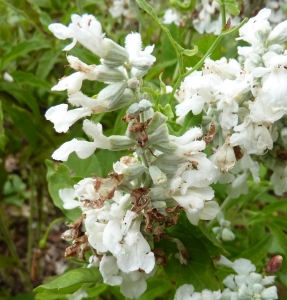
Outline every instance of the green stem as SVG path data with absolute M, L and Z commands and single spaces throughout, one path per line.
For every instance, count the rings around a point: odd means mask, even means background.
M 39 248 L 42 249 L 46 248 L 47 240 L 50 233 L 50 232 L 55 224 L 65 220 L 65 217 L 62 217 L 58 218 L 52 221 L 52 222 L 47 229 L 44 236 L 39 242 Z
M 5 242 L 6 243 L 10 253 L 17 263 L 19 267 L 17 270 L 18 270 L 21 280 L 28 291 L 32 291 L 32 286 L 28 275 L 25 271 L 24 267 L 20 259 L 18 254 L 14 243 L 10 234 L 6 223 L 4 222 L 3 217 L 0 217 L 0 230 L 3 236 L 3 238 Z M 6 215 L 5 214 L 0 207 L 0 215 L 2 216 Z
M 77 5 L 79 13 L 81 16 L 83 13 L 83 9 L 81 4 L 81 0 L 76 0 Z
M 221 6 L 222 21 L 222 28 L 224 28 L 226 24 L 226 10 L 224 2 Z
M 175 93 L 183 79 L 195 71 L 202 66 L 205 60 L 208 56 L 212 54 L 212 53 L 215 49 L 222 39 L 224 37 L 236 31 L 240 28 L 247 22 L 247 18 L 245 18 L 240 24 L 233 28 L 226 31 L 222 31 L 220 34 L 206 53 L 194 67 L 184 74 L 180 76 L 174 86 L 173 90 L 169 99 L 169 103 L 171 103 Z

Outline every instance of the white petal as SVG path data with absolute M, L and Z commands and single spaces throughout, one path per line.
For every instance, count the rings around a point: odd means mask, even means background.
M 61 105 L 54 106 L 47 110 L 46 114 L 45 115 L 46 119 L 51 121 L 54 125 L 55 130 L 60 133 L 63 132 L 67 132 L 70 126 L 72 125 L 78 120 L 86 116 L 90 116 L 92 112 L 90 109 L 86 108 L 80 108 L 68 111 L 68 105 L 66 104 L 59 104 Z
M 57 23 L 53 23 L 55 24 L 50 24 L 48 27 L 51 32 L 58 38 L 64 40 L 68 38 L 72 38 L 73 37 L 72 33 L 69 28 L 63 25 L 64 24 Z
M 97 148 L 97 144 L 92 142 L 82 141 L 75 139 L 65 143 L 52 154 L 52 158 L 56 160 L 65 161 L 67 161 L 70 154 L 75 151 L 80 158 L 84 159 L 92 155 L 96 149 Z
M 207 201 L 209 202 L 205 202 L 205 205 L 203 210 L 200 214 L 200 219 L 205 220 L 211 220 L 215 218 L 217 214 L 220 210 L 218 203 L 214 201 Z
M 64 189 L 60 189 L 59 191 L 59 195 L 62 200 L 64 203 L 63 207 L 66 209 L 73 209 L 77 207 L 79 207 L 80 204 L 79 201 L 74 200 L 76 196 L 75 191 L 73 188 L 66 188 Z

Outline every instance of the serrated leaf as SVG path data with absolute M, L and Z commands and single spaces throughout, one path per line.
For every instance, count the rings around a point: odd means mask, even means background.
M 63 289 L 70 288 L 77 288 L 73 290 L 75 291 L 77 290 L 79 285 L 81 285 L 85 283 L 95 283 L 100 281 L 102 277 L 101 276 L 99 270 L 95 268 L 77 268 L 79 269 L 74 269 L 67 272 L 55 279 L 49 283 L 42 285 L 41 285 L 34 289 L 34 292 L 41 293 L 41 292 L 50 291 L 60 293 L 62 294 L 65 290 Z M 70 290 L 69 293 L 73 293 Z
M 33 51 L 45 48 L 50 48 L 52 44 L 48 41 L 44 40 L 29 40 L 18 44 L 15 46 L 7 53 L 2 57 L 1 64 L 1 71 L 10 61 L 14 60 L 19 57 L 32 51 Z
M 66 165 L 62 164 L 55 165 L 52 161 L 46 160 L 46 165 L 48 170 L 47 173 L 48 189 L 53 201 L 55 205 L 62 210 L 62 211 L 69 220 L 74 221 L 81 215 L 81 209 L 77 208 L 70 210 L 65 210 L 63 207 L 63 202 L 59 195 L 59 190 L 65 188 L 71 188 L 75 183 L 70 176 L 70 170 Z

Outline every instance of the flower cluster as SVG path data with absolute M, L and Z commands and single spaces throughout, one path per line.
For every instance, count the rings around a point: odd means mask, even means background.
M 77 120 L 102 112 L 108 112 L 127 107 L 126 115 L 121 119 L 128 125 L 125 136 L 113 135 L 108 137 L 103 134 L 103 129 L 100 123 L 96 124 L 87 118 L 83 122 L 83 130 L 93 141 L 87 141 L 74 139 L 65 143 L 53 153 L 52 157 L 56 160 L 67 161 L 70 154 L 74 152 L 82 159 L 89 157 L 99 148 L 113 151 L 130 150 L 134 153 L 123 157 L 114 165 L 114 169 L 107 178 L 94 177 L 81 180 L 71 188 L 60 189 L 59 196 L 63 201 L 65 210 L 79 207 L 82 211 L 82 216 L 71 225 L 69 230 L 63 234 L 63 238 L 72 240 L 73 244 L 66 250 L 66 256 L 84 257 L 85 252 L 91 250 L 95 253 L 90 258 L 90 267 L 98 267 L 103 277 L 104 282 L 110 285 L 119 285 L 122 293 L 128 298 L 138 298 L 146 289 L 146 280 L 156 271 L 157 252 L 153 251 L 153 242 L 167 237 L 176 244 L 179 252 L 176 256 L 182 264 L 188 263 L 183 254 L 185 250 L 182 242 L 175 238 L 168 237 L 165 229 L 176 224 L 181 210 L 185 210 L 188 218 L 192 224 L 197 225 L 200 219 L 209 220 L 215 218 L 219 210 L 218 204 L 213 200 L 214 192 L 210 186 L 215 181 L 217 173 L 216 168 L 203 152 L 206 146 L 201 128 L 188 129 L 181 137 L 170 135 L 167 123 L 168 118 L 159 112 L 154 111 L 146 93 L 141 93 L 142 79 L 156 59 L 152 54 L 153 46 L 149 46 L 142 50 L 141 36 L 137 33 L 130 34 L 126 37 L 124 49 L 102 33 L 101 25 L 95 17 L 88 15 L 72 15 L 72 23 L 67 26 L 60 24 L 53 24 L 48 27 L 60 39 L 73 38 L 73 43 L 65 47 L 65 51 L 70 50 L 78 42 L 101 58 L 101 65 L 88 65 L 73 56 L 67 55 L 69 64 L 76 72 L 62 79 L 51 89 L 55 91 L 67 90 L 69 104 L 80 107 L 68 111 L 68 104 L 61 104 L 50 108 L 46 113 L 46 118 L 52 122 L 57 132 L 66 132 Z M 82 80 L 100 81 L 107 85 L 97 96 L 89 97 L 81 92 Z
M 251 173 L 255 182 L 259 181 L 259 166 L 257 160 L 262 158 L 274 172 L 272 182 L 279 178 L 275 184 L 275 192 L 280 196 L 286 189 L 286 174 L 286 170 L 282 163 L 278 163 L 278 155 L 287 148 L 283 137 L 286 130 L 284 116 L 287 112 L 286 85 L 282 83 L 287 79 L 286 62 L 287 57 L 281 44 L 287 39 L 286 32 L 287 21 L 278 24 L 273 30 L 268 21 L 271 11 L 263 8 L 256 17 L 250 19 L 239 31 L 240 39 L 248 42 L 251 46 L 238 47 L 238 52 L 243 61 L 243 65 L 234 59 L 228 60 L 224 58 L 218 61 L 207 59 L 202 71 L 197 71 L 186 77 L 177 95 L 179 103 L 176 108 L 176 112 L 179 117 L 178 122 L 182 122 L 186 114 L 191 111 L 196 115 L 203 112 L 203 124 L 212 144 L 214 153 L 210 158 L 218 168 L 218 175 L 217 180 L 221 183 L 232 182 L 232 188 L 228 189 L 229 197 L 236 198 L 242 193 L 247 193 L 248 189 L 246 179 Z M 266 156 L 262 156 L 272 149 L 277 149 Z
M 220 290 L 213 292 L 209 290 L 204 290 L 200 293 L 198 292 L 194 292 L 194 287 L 191 285 L 185 284 L 178 289 L 175 296 L 175 300 L 229 300 L 233 299 L 244 300 L 254 300 L 258 299 L 267 300 L 271 300 L 278 299 L 277 290 L 275 286 L 265 287 L 274 283 L 275 276 L 268 276 L 262 277 L 262 274 L 255 273 L 256 269 L 250 260 L 241 258 L 236 260 L 233 262 L 229 261 L 226 257 L 222 256 L 221 257 L 218 264 L 231 268 L 238 274 L 233 274 L 226 277 L 223 282 L 226 287 L 222 292 Z

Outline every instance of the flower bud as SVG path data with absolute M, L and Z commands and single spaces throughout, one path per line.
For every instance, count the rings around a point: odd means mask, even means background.
M 235 235 L 234 234 L 230 229 L 226 228 L 225 227 L 222 231 L 221 237 L 223 241 L 231 241 L 235 239 Z
M 150 134 L 156 131 L 161 125 L 166 123 L 168 119 L 168 118 L 159 112 L 155 112 L 151 121 L 149 124 L 148 128 L 146 129 L 146 133 L 149 134 Z
M 271 273 L 276 273 L 281 269 L 283 261 L 283 257 L 279 255 L 277 255 L 273 257 L 265 267 L 266 271 L 266 273 L 273 274 Z
M 140 82 L 137 78 L 133 77 L 134 78 L 130 78 L 128 81 L 128 87 L 132 89 L 134 89 L 138 87 Z
M 127 111 L 128 115 L 129 114 L 135 115 L 141 112 L 146 111 L 152 107 L 152 103 L 149 101 L 145 99 L 142 99 L 139 103 L 135 103 L 130 106 Z
M 99 101 L 105 101 L 113 103 L 116 103 L 120 98 L 124 92 L 124 91 L 127 86 L 126 82 L 125 81 L 121 81 L 119 82 L 113 83 L 104 88 L 98 95 L 96 99 Z
M 149 168 L 149 172 L 153 182 L 156 185 L 161 185 L 165 183 L 167 179 L 166 176 L 158 167 L 154 166 L 150 166 Z
M 122 65 L 123 64 L 130 59 L 126 50 L 126 49 L 117 44 L 113 41 L 107 38 L 104 38 L 101 44 L 101 47 L 102 45 L 104 55 L 101 55 L 102 58 L 107 61 L 110 61 L 118 65 Z
M 89 74 L 88 79 L 91 80 L 96 80 L 100 82 L 104 82 L 109 83 L 114 82 L 118 82 L 126 79 L 124 73 L 119 70 L 115 68 L 111 68 L 107 66 L 103 65 L 99 65 L 94 68 L 93 72 Z
M 227 172 L 234 167 L 234 166 L 236 162 L 236 157 L 233 148 L 227 143 L 226 143 L 216 152 L 214 160 L 215 163 L 219 168 L 222 173 L 226 173 Z
M 139 163 L 136 164 L 132 165 L 126 168 L 122 171 L 122 173 L 124 176 L 125 180 L 130 181 L 134 180 L 142 175 L 142 174 L 148 169 L 141 164 Z
M 122 136 L 114 135 L 109 137 L 110 144 L 110 148 L 108 148 L 112 151 L 118 151 L 128 149 L 134 146 L 136 142 L 132 140 L 125 136 Z
M 121 97 L 112 102 L 106 103 L 105 102 L 104 109 L 106 111 L 114 111 L 122 108 L 126 106 L 135 100 L 135 96 L 133 92 L 130 89 L 126 88 L 123 93 Z

